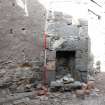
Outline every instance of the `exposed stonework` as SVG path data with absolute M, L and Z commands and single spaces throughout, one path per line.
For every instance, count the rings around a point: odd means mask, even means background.
M 70 53 L 67 53 L 63 54 L 64 50 L 65 51 L 71 52 L 74 51 L 75 54 L 73 59 L 74 65 L 73 70 L 71 70 L 71 72 L 73 71 L 73 76 L 78 79 L 77 77 L 77 73 L 79 76 L 79 80 L 83 81 L 87 81 L 88 65 L 88 60 L 90 52 L 90 40 L 88 36 L 88 23 L 87 21 L 82 19 L 78 20 L 79 22 L 79 24 L 75 25 L 72 24 L 72 17 L 67 15 L 64 15 L 60 12 L 55 12 L 49 11 L 48 20 L 47 18 L 48 23 L 47 34 L 48 34 L 48 38 L 50 41 L 49 45 L 49 49 L 52 50 L 54 50 L 53 53 L 55 50 L 55 55 L 58 51 L 62 52 L 60 56 L 61 56 L 61 60 L 63 63 L 62 58 L 62 56 L 65 60 L 65 55 L 66 55 L 67 55 L 66 59 L 70 60 L 72 58 L 69 58 L 70 54 L 69 56 Z M 56 56 L 58 56 L 56 54 L 54 58 L 54 55 L 53 57 L 54 54 L 50 54 L 48 57 L 49 61 L 52 60 L 58 60 Z M 70 61 L 67 61 L 67 62 L 68 63 Z M 71 57 L 73 57 L 72 54 Z M 67 68 L 70 69 L 70 67 Z M 64 72 L 66 72 L 65 69 Z M 49 51 L 51 52 L 53 51 Z M 59 60 L 58 62 L 60 62 Z M 58 67 L 57 68 L 58 70 Z
M 19 63 L 30 62 L 35 70 L 36 70 L 35 75 L 37 75 L 38 79 L 40 78 L 41 80 L 42 76 L 42 72 L 43 62 L 44 61 L 43 56 L 44 55 L 43 50 L 42 51 L 43 45 L 42 40 L 40 36 L 43 34 L 46 17 L 46 11 L 42 5 L 36 0 L 30 0 L 32 1 L 27 0 L 27 7 L 29 16 L 25 16 L 25 11 L 18 5 L 17 4 L 15 0 L 8 0 L 4 1 L 0 2 L 1 7 L 0 12 L 2 14 L 0 17 L 0 38 L 1 36 L 0 43 L 0 67 L 3 68 L 8 66 L 6 65 L 15 65 Z M 58 55 L 57 57 L 57 52 L 61 51 L 61 52 L 65 51 L 69 51 L 70 52 L 74 51 L 74 55 L 69 56 L 68 58 L 66 57 L 67 63 L 66 61 L 66 66 L 70 67 L 71 71 L 70 71 L 73 76 L 77 79 L 79 78 L 80 80 L 85 81 L 87 80 L 88 65 L 89 47 L 88 27 L 87 21 L 80 19 L 78 25 L 73 25 L 72 22 L 72 17 L 67 15 L 64 15 L 60 12 L 54 12 L 54 13 L 50 11 L 48 14 L 47 23 L 47 36 L 48 34 L 47 41 L 48 46 L 47 44 L 49 50 L 47 50 L 47 65 L 49 69 L 50 67 L 50 71 L 48 71 L 48 77 L 51 77 L 54 81 L 55 75 L 55 73 L 54 68 L 59 69 L 55 66 L 60 64 L 53 65 L 55 63 L 51 64 L 50 62 L 56 62 L 57 59 L 58 63 L 62 60 L 63 55 L 62 56 L 59 60 L 58 59 L 59 57 L 59 52 Z M 38 37 L 40 37 L 40 41 L 39 43 Z M 67 62 L 71 63 L 68 66 Z M 75 77 L 78 73 L 78 78 Z M 65 70 L 61 70 L 64 71 L 66 74 Z M 41 44 L 38 46 L 36 45 Z
M 29 16 L 25 16 L 25 12 L 18 4 L 17 6 L 16 0 L 0 0 L 0 36 L 0 66 L 4 67 L 5 66 L 9 64 L 16 63 L 16 64 L 19 63 L 24 62 L 24 58 L 25 56 L 27 60 L 30 61 L 34 60 L 35 61 L 37 57 L 39 58 L 42 52 L 42 49 L 37 47 L 37 39 L 34 38 L 34 36 L 35 34 L 37 38 L 38 35 L 42 35 L 44 31 L 44 26 L 45 22 L 46 12 L 45 8 L 37 1 L 39 0 L 27 0 L 27 6 L 29 14 Z

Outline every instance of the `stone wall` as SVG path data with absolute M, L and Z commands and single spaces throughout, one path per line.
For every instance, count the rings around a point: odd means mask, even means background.
M 45 23 L 46 15 L 46 9 L 36 0 L 27 0 L 27 5 L 28 15 L 27 15 L 22 7 L 18 5 L 16 1 L 19 1 L 17 0 L 0 0 L 0 89 L 4 89 L 8 87 L 9 91 L 12 92 L 24 92 L 27 87 L 27 85 L 29 86 L 33 86 L 33 87 L 41 81 L 42 81 L 43 75 L 42 76 L 43 58 L 43 45 L 42 40 L 40 36 L 43 36 Z M 23 0 L 18 0 L 21 1 L 25 1 Z
M 73 20 L 72 16 L 66 15 L 62 14 L 64 13 L 59 12 L 55 12 L 49 11 L 48 20 L 47 18 L 48 24 L 47 32 L 48 36 L 49 44 L 49 49 L 55 51 L 55 55 L 56 53 L 56 51 L 74 51 L 76 52 L 75 59 L 75 68 L 74 72 L 76 72 L 73 74 L 77 75 L 77 73 L 80 77 L 79 80 L 83 81 L 87 81 L 88 65 L 89 62 L 88 61 L 89 56 L 90 52 L 90 40 L 88 34 L 88 22 L 85 20 L 81 19 L 77 20 L 79 21 L 77 25 L 76 24 L 74 25 L 72 24 L 72 20 Z M 50 56 L 53 56 L 53 54 L 50 54 L 48 57 L 49 61 L 53 59 L 53 60 L 55 59 L 56 61 L 56 55 L 54 58 Z M 52 59 L 50 59 L 49 58 L 51 58 Z
M 5 68 L 12 65 L 12 66 L 15 65 L 20 67 L 23 63 L 24 66 L 24 62 L 29 61 L 27 62 L 32 63 L 32 68 L 30 69 L 34 70 L 35 77 L 41 79 L 42 77 L 41 71 L 43 66 L 43 46 L 41 37 L 39 37 L 43 34 L 45 26 L 46 15 L 46 11 L 44 7 L 36 0 L 27 0 L 27 7 L 29 15 L 30 16 L 26 16 L 25 13 L 24 9 L 23 9 L 18 5 L 17 4 L 15 0 L 1 0 L 0 5 L 0 13 L 3 15 L 0 15 L 0 68 Z M 47 41 L 48 46 L 47 55 L 47 59 L 48 67 L 53 69 L 55 68 L 54 63 L 50 64 L 49 62 L 56 62 L 56 51 L 62 50 L 63 51 L 67 50 L 70 51 L 76 51 L 75 67 L 75 71 L 82 75 L 80 79 L 84 81 L 87 79 L 87 72 L 89 49 L 89 43 L 88 30 L 88 26 L 87 21 L 82 20 L 80 19 L 78 25 L 73 25 L 72 22 L 72 16 L 64 15 L 60 12 L 54 12 L 49 11 L 47 19 L 47 36 L 48 34 Z M 49 78 L 52 73 L 55 74 L 52 70 L 51 73 L 49 71 Z M 41 39 L 41 40 L 37 40 L 37 38 Z M 54 77 L 56 76 L 52 76 L 52 78 Z M 9 69 L 4 69 L 7 70 Z M 20 71 L 21 72 L 24 70 Z
M 15 63 L 15 64 L 19 63 L 24 62 L 25 58 L 26 59 L 29 61 L 36 60 L 36 58 L 39 58 L 41 54 L 40 52 L 42 52 L 42 45 L 39 49 L 39 46 L 37 46 L 38 41 L 35 40 L 37 40 L 36 37 L 43 34 L 44 30 L 45 20 L 46 15 L 46 11 L 44 7 L 36 0 L 27 0 L 27 7 L 29 16 L 26 16 L 25 13 L 24 9 L 19 6 L 16 1 L 17 0 L 0 0 L 0 37 L 0 66 L 3 67 L 7 66 L 7 65 Z

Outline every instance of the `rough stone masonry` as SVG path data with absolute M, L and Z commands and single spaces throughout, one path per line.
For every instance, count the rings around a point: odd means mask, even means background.
M 42 35 L 44 31 L 44 26 L 45 22 L 46 12 L 45 8 L 37 1 L 39 0 L 27 0 L 27 7 L 29 15 L 30 16 L 26 16 L 25 13 L 24 9 L 19 6 L 16 1 L 18 0 L 0 0 L 0 36 L 0 66 L 2 66 L 2 67 L 10 64 L 11 62 L 15 64 L 19 63 L 24 62 L 24 55 L 28 61 L 30 61 L 34 60 L 35 61 L 40 55 L 39 51 L 40 53 L 42 50 L 42 49 L 37 47 L 37 43 L 35 39 L 34 40 L 34 35 L 38 35 L 36 37 L 39 35 Z M 24 4 L 24 0 L 22 0 L 23 2 Z M 5 65 L 2 64 L 6 63 L 5 64 Z
M 26 85 L 28 85 L 36 81 L 41 81 L 42 79 L 42 72 L 41 74 L 42 69 L 41 68 L 43 64 L 43 50 L 42 45 L 38 46 L 37 45 L 37 37 L 43 34 L 44 32 L 44 28 L 46 15 L 46 11 L 44 7 L 37 1 L 39 0 L 27 0 L 27 3 L 28 15 L 27 17 L 24 10 L 25 9 L 20 6 L 17 3 L 18 0 L 0 0 L 0 45 L 0 89 L 3 88 L 8 88 L 12 92 L 24 92 Z M 24 0 L 22 0 L 22 1 L 24 5 Z M 40 38 L 40 44 L 42 40 Z
M 48 62 L 54 62 L 55 60 L 56 76 L 57 74 L 56 78 L 59 78 L 59 76 L 66 75 L 67 73 L 71 73 L 73 77 L 77 80 L 84 81 L 86 82 L 87 80 L 88 70 L 90 51 L 90 40 L 88 34 L 88 22 L 87 20 L 79 19 L 78 22 L 79 20 L 78 24 L 73 24 L 73 17 L 62 13 L 62 12 L 53 11 L 49 11 L 47 21 L 47 30 L 49 45 L 48 44 L 48 49 L 50 49 L 48 57 Z M 51 73 L 52 76 L 52 71 L 50 71 Z M 52 69 L 53 71 L 53 68 Z
M 0 27 L 0 62 L 1 74 L 5 76 L 6 75 L 7 79 L 9 77 L 8 72 L 14 79 L 14 71 L 17 75 L 19 71 L 20 72 L 25 72 L 22 74 L 26 74 L 24 73 L 27 72 L 20 68 L 17 72 L 17 68 L 16 68 L 8 69 L 15 65 L 17 67 L 19 64 L 19 66 L 23 63 L 27 62 L 32 63 L 32 67 L 31 70 L 35 70 L 31 72 L 35 74 L 35 80 L 41 80 L 42 76 L 43 58 L 44 55 L 43 52 L 42 38 L 40 41 L 40 47 L 37 46 L 37 40 L 35 40 L 34 35 L 38 36 L 43 34 L 45 26 L 45 21 L 48 21 L 47 22 L 47 45 L 48 43 L 47 59 L 48 75 L 49 81 L 52 80 L 56 79 L 55 75 L 56 77 L 57 75 L 59 79 L 59 75 L 57 74 L 63 75 L 66 73 L 70 72 L 73 76 L 73 77 L 82 81 L 86 81 L 87 79 L 88 67 L 88 59 L 90 51 L 89 39 L 88 34 L 88 26 L 87 21 L 81 20 L 80 18 L 79 23 L 81 24 L 76 25 L 72 25 L 72 17 L 67 15 L 63 15 L 62 13 L 56 12 L 52 13 L 50 10 L 49 15 L 46 20 L 46 11 L 44 7 L 36 0 L 27 0 L 27 7 L 29 15 L 30 16 L 25 16 L 24 8 L 23 10 L 18 4 L 17 6 L 16 0 L 0 0 L 0 15 Z M 5 75 L 4 75 L 2 71 L 8 71 Z M 22 77 L 24 76 L 20 76 L 20 80 Z M 66 69 L 67 71 L 64 70 Z M 30 78 L 30 73 L 29 76 Z

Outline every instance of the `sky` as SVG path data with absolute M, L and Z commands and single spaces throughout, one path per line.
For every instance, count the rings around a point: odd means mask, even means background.
M 105 10 L 105 0 L 96 0 L 98 3 L 99 4 L 103 7 L 101 9 L 99 6 L 95 5 L 92 3 L 90 3 L 89 7 L 90 9 L 95 11 L 95 12 L 101 16 L 101 19 L 99 20 L 98 21 L 97 17 L 92 14 L 89 14 L 89 17 L 88 26 L 89 24 L 88 28 L 88 32 L 91 38 L 91 42 L 92 44 L 91 48 L 93 55 L 94 53 L 95 58 L 95 62 L 98 60 L 102 61 L 101 62 L 101 71 L 105 71 L 105 12 L 104 14 Z

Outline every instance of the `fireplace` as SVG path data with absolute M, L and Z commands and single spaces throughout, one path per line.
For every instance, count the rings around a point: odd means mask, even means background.
M 52 75 L 53 73 L 52 72 L 55 72 L 55 74 L 54 74 L 58 79 L 64 75 L 68 74 L 69 73 L 72 75 L 75 80 L 79 80 L 85 82 L 87 82 L 88 77 L 87 79 L 89 68 L 89 64 L 90 48 L 91 42 L 90 44 L 90 39 L 88 35 L 88 21 L 83 19 L 78 19 L 79 24 L 72 24 L 73 17 L 62 13 L 60 13 L 56 11 L 50 11 L 48 17 L 49 20 L 51 20 L 47 22 L 48 28 L 47 26 L 47 30 L 48 38 L 47 39 L 49 43 L 48 44 L 48 49 L 50 49 L 47 53 L 47 60 L 49 63 L 49 65 L 53 65 L 52 62 L 55 62 L 55 66 L 51 66 L 47 69 L 52 73 L 49 73 Z M 77 27 L 80 25 L 82 27 Z M 51 77 L 49 74 L 49 78 Z M 54 71 L 51 71 L 52 70 Z
M 69 72 L 74 78 L 75 76 L 75 58 L 76 52 L 74 51 L 56 51 L 56 78 L 58 79 L 65 75 L 67 75 Z

